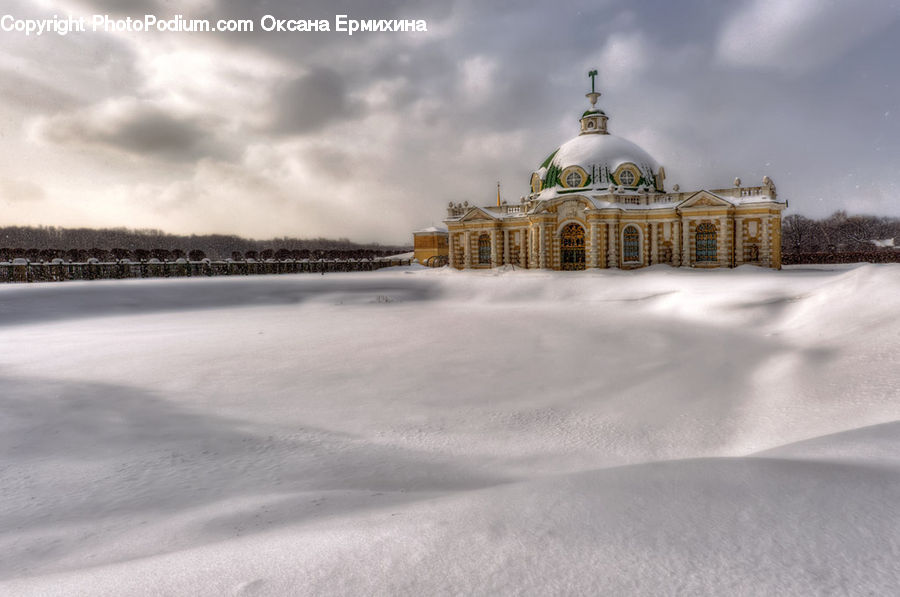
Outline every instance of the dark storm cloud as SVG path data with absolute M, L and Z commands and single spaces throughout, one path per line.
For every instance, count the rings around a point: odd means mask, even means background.
M 338 73 L 330 69 L 318 68 L 282 86 L 275 91 L 275 117 L 271 123 L 270 130 L 277 134 L 306 134 L 319 130 L 346 111 L 346 94 L 344 82 Z
M 142 113 L 137 113 L 119 123 L 118 129 L 106 134 L 97 135 L 94 139 L 140 154 L 182 156 L 193 151 L 198 144 L 198 139 L 206 132 L 192 122 L 175 119 L 158 110 L 147 110 Z
M 66 114 L 57 115 L 40 123 L 40 131 L 47 140 L 60 144 L 78 144 L 99 146 L 140 156 L 176 160 L 197 158 L 215 154 L 210 128 L 195 120 L 174 116 L 149 102 L 129 98 Z

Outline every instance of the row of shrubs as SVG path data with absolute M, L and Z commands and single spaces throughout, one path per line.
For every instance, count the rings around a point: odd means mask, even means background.
M 864 262 L 873 263 L 900 263 L 900 250 L 879 249 L 881 250 L 826 252 L 785 253 L 782 257 L 782 265 L 860 263 Z
M 160 249 L 101 249 L 81 250 L 0 248 L 0 262 L 10 263 L 18 259 L 33 263 L 68 262 L 74 263 L 131 261 L 136 262 L 176 262 L 180 260 L 198 262 L 208 258 L 206 253 L 200 249 L 191 251 Z M 229 260 L 238 261 L 363 260 L 379 259 L 390 255 L 396 251 L 373 249 L 299 249 L 291 250 L 285 249 L 273 250 L 269 249 L 261 251 L 232 252 Z

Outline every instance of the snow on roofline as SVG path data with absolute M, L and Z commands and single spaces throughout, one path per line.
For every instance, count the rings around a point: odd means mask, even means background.
M 574 199 L 578 198 L 589 201 L 593 204 L 594 209 L 617 209 L 623 211 L 640 211 L 678 208 L 682 204 L 700 193 L 706 193 L 720 199 L 724 202 L 735 207 L 746 205 L 772 203 L 786 206 L 786 200 L 769 195 L 773 190 L 764 186 L 718 189 L 708 189 L 704 188 L 688 191 L 677 191 L 661 193 L 634 189 L 618 189 L 614 191 L 601 187 L 589 187 L 577 189 L 562 189 L 551 187 L 529 196 L 529 200 L 522 205 L 484 206 L 470 206 L 464 211 L 446 218 L 444 222 L 457 222 L 464 219 L 475 211 L 479 211 L 492 219 L 499 220 L 524 217 L 534 212 L 539 205 L 558 200 Z

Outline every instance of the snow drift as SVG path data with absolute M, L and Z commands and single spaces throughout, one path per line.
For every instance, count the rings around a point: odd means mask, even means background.
M 0 550 L 0 593 L 20 595 L 237 594 L 733 594 L 890 593 L 900 580 L 900 367 L 900 266 L 867 266 L 693 272 L 660 267 L 637 272 L 486 272 L 410 269 L 343 275 L 73 283 L 0 287 Z

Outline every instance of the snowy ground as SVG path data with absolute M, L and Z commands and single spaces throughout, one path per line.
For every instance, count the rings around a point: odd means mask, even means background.
M 476 274 L 414 268 L 336 275 L 4 285 L 0 295 L 0 595 L 312 595 L 569 594 L 654 595 L 897 594 L 900 568 L 900 265 L 699 271 L 659 267 L 637 272 L 495 272 Z

